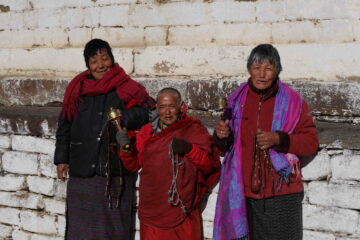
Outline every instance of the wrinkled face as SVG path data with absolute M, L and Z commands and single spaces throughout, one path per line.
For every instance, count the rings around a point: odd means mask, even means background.
M 156 103 L 157 112 L 161 121 L 168 126 L 172 125 L 173 124 L 177 121 L 178 117 L 181 113 L 181 103 L 178 102 L 178 99 L 176 95 L 171 93 L 161 93 L 157 98 L 157 105 Z
M 95 79 L 98 80 L 102 78 L 105 74 L 107 72 L 112 68 L 113 64 L 113 63 L 106 49 L 102 49 L 98 51 L 96 55 L 89 58 L 89 68 L 90 72 Z
M 252 63 L 249 69 L 249 73 L 250 75 L 251 81 L 254 87 L 259 90 L 264 90 L 270 87 L 276 78 L 277 76 L 275 66 L 272 64 L 267 60 L 266 60 L 261 63 L 255 63 L 257 62 Z

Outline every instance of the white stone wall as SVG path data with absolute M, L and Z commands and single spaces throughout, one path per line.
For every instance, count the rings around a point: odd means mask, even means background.
M 26 76 L 71 77 L 85 68 L 82 56 L 83 45 L 92 38 L 98 37 L 109 41 L 115 51 L 116 60 L 123 66 L 128 73 L 139 76 L 190 76 L 195 79 L 205 76 L 239 76 L 243 78 L 246 74 L 245 61 L 252 47 L 260 43 L 272 43 L 278 47 L 284 66 L 283 78 L 288 80 L 305 79 L 324 81 L 344 81 L 344 79 L 360 75 L 360 68 L 352 67 L 360 64 L 360 5 L 358 0 L 319 0 L 315 1 L 293 0 L 259 0 L 255 1 L 221 0 L 93 0 L 70 1 L 60 0 L 55 1 L 37 0 L 0 0 L 0 66 L 0 76 Z
M 44 240 L 57 240 L 64 239 L 65 221 L 65 206 L 66 184 L 56 179 L 56 170 L 52 162 L 55 140 L 48 138 L 43 138 L 20 135 L 1 135 L 0 138 L 1 173 L 0 178 L 0 239 L 27 240 L 43 239 Z
M 59 0 L 0 0 L 0 81 L 5 81 L 7 77 L 42 79 L 68 79 L 85 69 L 82 53 L 85 43 L 92 38 L 102 38 L 111 44 L 116 61 L 133 77 L 147 81 L 148 87 L 161 81 L 180 86 L 187 80 L 220 79 L 247 79 L 246 59 L 253 47 L 261 43 L 272 43 L 279 49 L 284 70 L 280 76 L 287 81 L 336 82 L 360 82 L 360 0 L 255 0 L 251 1 L 233 0 L 79 0 L 75 1 Z M 1 129 L 0 137 L 0 239 L 27 240 L 59 240 L 64 238 L 66 183 L 56 180 L 56 172 L 52 162 L 54 142 L 53 130 L 44 122 L 42 131 L 46 138 L 27 136 L 30 132 L 26 123 L 17 123 L 17 134 L 10 129 Z M 330 145 L 322 146 L 322 150 L 303 172 L 305 182 L 304 217 L 304 240 L 341 240 L 360 239 L 360 152 Z M 207 209 L 203 212 L 205 236 L 211 238 L 217 187 L 209 198 Z M 25 102 L 19 97 L 18 101 L 12 99 L 10 106 Z M 32 99 L 26 99 L 31 104 L 43 104 Z M 0 125 L 11 125 L 0 121 Z M 157 89 L 151 89 L 153 95 Z
M 360 155 L 349 150 L 339 149 L 330 149 L 322 149 L 311 163 L 306 166 L 303 170 L 303 179 L 305 182 L 305 194 L 303 206 L 304 239 L 312 240 L 319 239 L 332 239 L 336 240 L 345 239 L 360 239 L 360 184 L 359 180 L 360 174 Z
M 51 136 L 44 138 L 21 135 L 2 135 L 0 137 L 0 167 L 1 171 L 0 182 L 0 239 L 27 240 L 44 239 L 59 240 L 64 238 L 66 183 L 57 180 L 55 167 L 52 163 L 53 159 L 54 141 Z M 303 206 L 304 240 L 333 240 L 360 239 L 360 151 L 348 150 L 329 145 L 324 146 L 312 162 L 303 169 L 303 178 L 305 186 L 305 194 Z M 203 213 L 205 237 L 211 240 L 218 185 L 209 197 L 206 208 Z M 139 239 L 138 229 L 135 238 Z

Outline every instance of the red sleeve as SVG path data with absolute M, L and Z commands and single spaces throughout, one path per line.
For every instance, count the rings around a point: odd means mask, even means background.
M 308 106 L 304 100 L 301 115 L 299 121 L 292 134 L 289 134 L 290 142 L 288 152 L 300 156 L 307 156 L 315 154 L 318 148 L 319 144 L 316 127 L 312 116 Z
M 213 171 L 213 169 L 217 167 L 212 158 L 212 156 L 209 156 L 207 152 L 203 150 L 200 149 L 196 144 L 192 144 L 192 148 L 190 152 L 184 155 L 197 167 L 197 168 L 205 174 L 207 174 Z
M 223 139 L 218 138 L 216 135 L 215 131 L 214 130 L 213 136 L 213 140 L 216 147 L 216 150 L 218 154 L 222 157 L 224 157 L 226 153 L 226 151 L 228 151 L 230 147 L 233 143 L 233 135 L 231 132 L 231 136 L 227 138 Z
M 133 146 L 132 151 L 128 152 L 124 152 L 120 150 L 120 158 L 127 169 L 132 172 L 137 172 L 142 166 L 143 160 L 142 156 L 142 152 L 144 147 L 145 141 L 151 137 L 151 135 L 152 129 L 151 124 L 145 124 L 135 136 L 136 139 L 135 146 Z
M 120 158 L 122 161 L 122 162 L 126 169 L 132 172 L 137 172 L 141 167 L 141 163 L 139 154 L 137 154 L 137 152 L 134 148 L 134 150 L 129 152 L 125 152 L 120 150 Z

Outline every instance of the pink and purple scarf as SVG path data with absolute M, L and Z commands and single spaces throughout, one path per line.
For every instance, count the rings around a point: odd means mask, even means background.
M 234 143 L 225 155 L 222 165 L 222 169 L 214 223 L 213 240 L 249 239 L 248 235 L 249 231 L 246 212 L 246 199 L 244 191 L 242 168 L 241 122 L 244 107 L 249 88 L 248 83 L 243 83 L 227 100 L 228 106 L 231 110 L 231 118 L 229 124 L 230 129 L 234 134 Z M 293 131 L 299 120 L 302 107 L 302 99 L 300 95 L 278 79 L 277 83 L 279 88 L 276 97 L 272 122 L 272 131 L 282 131 L 288 133 Z M 294 164 L 299 161 L 296 155 L 279 153 L 271 149 L 269 150 L 272 166 L 287 183 L 289 174 L 293 171 Z

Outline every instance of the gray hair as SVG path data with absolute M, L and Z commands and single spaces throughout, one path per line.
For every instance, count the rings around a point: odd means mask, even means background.
M 270 44 L 260 44 L 253 49 L 250 54 L 247 61 L 247 69 L 249 70 L 251 65 L 255 62 L 256 63 L 262 63 L 266 60 L 268 60 L 270 64 L 274 65 L 275 67 L 276 74 L 279 75 L 282 70 L 282 67 L 279 54 L 276 48 L 274 47 Z
M 180 92 L 176 89 L 175 88 L 167 87 L 168 88 L 164 88 L 159 91 L 157 95 L 157 99 L 161 94 L 165 93 L 169 93 L 175 95 L 177 99 L 177 103 L 180 104 L 182 100 L 181 101 L 181 96 Z

